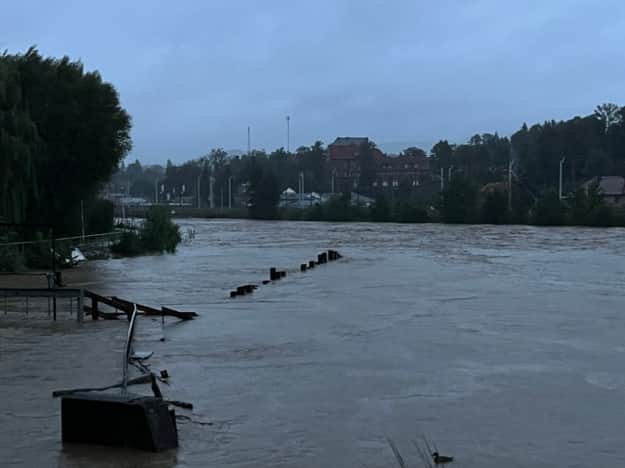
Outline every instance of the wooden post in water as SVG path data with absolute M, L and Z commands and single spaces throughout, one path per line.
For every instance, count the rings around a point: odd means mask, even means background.
M 84 290 L 85 289 L 81 288 L 80 293 L 78 300 L 77 321 L 79 322 L 83 322 L 84 308 Z
M 95 296 L 91 296 L 91 308 L 92 320 L 98 320 L 98 302 L 96 297 Z

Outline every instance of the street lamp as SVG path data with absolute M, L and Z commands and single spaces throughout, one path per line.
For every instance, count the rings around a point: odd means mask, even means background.
M 287 115 L 286 117 L 287 135 L 287 153 L 290 153 L 290 116 Z

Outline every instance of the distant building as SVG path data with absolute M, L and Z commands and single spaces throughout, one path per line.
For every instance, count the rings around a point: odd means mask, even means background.
M 426 156 L 420 154 L 418 155 L 402 155 L 394 157 L 384 157 L 382 160 L 378 161 L 375 180 L 373 182 L 373 189 L 395 188 L 396 189 L 401 186 L 408 187 L 417 187 L 422 184 L 425 180 L 430 178 L 429 162 Z
M 582 188 L 588 191 L 593 185 L 598 184 L 598 189 L 605 203 L 612 206 L 625 207 L 625 178 L 620 176 L 598 176 L 600 177 L 595 177 L 582 184 Z
M 419 186 L 422 182 L 430 177 L 430 172 L 428 159 L 423 153 L 403 155 L 392 157 L 387 156 L 374 146 L 371 150 L 375 166 L 375 172 L 372 182 L 372 186 L 367 188 L 366 193 L 372 193 L 388 189 L 398 188 L 402 186 L 414 187 Z M 334 191 L 346 193 L 353 191 L 358 185 L 361 172 L 359 155 L 363 146 L 371 143 L 367 137 L 338 137 L 333 143 L 328 146 L 328 158 L 334 183 Z
M 361 149 L 363 145 L 368 145 L 370 140 L 366 137 L 338 137 L 333 143 L 328 146 L 328 159 L 333 180 L 333 184 L 334 192 L 349 193 L 357 186 L 358 179 L 361 171 L 359 158 Z M 383 153 L 375 147 L 372 151 L 375 159 L 379 159 L 384 157 Z
M 289 187 L 281 193 L 279 203 L 280 208 L 295 208 L 302 209 L 321 204 L 325 202 L 323 196 L 315 192 L 307 193 L 298 193 Z

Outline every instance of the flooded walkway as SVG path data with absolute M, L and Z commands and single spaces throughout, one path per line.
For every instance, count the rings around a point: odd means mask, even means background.
M 189 324 L 171 320 L 162 331 L 159 320 L 143 320 L 139 341 L 155 352 L 154 369 L 168 369 L 173 384 L 162 391 L 196 405 L 192 418 L 214 425 L 180 424 L 181 449 L 160 455 L 91 447 L 61 447 L 59 401 L 51 398 L 52 389 L 109 384 L 119 378 L 125 321 L 51 322 L 43 317 L 0 316 L 0 457 L 7 466 L 175 467 L 232 466 L 240 467 L 395 466 L 385 438 L 393 438 L 411 466 L 420 466 L 412 441 L 425 434 L 463 467 L 554 467 L 625 466 L 622 429 L 625 425 L 625 258 L 625 230 L 603 229 L 417 225 L 292 223 L 193 220 L 181 223 L 196 230 L 196 239 L 173 255 L 90 262 L 71 274 L 71 286 L 91 289 L 105 295 L 123 294 L 138 302 L 196 311 L 202 316 Z M 252 295 L 230 300 L 227 294 L 235 285 L 260 282 L 272 266 L 291 269 L 286 280 L 260 288 Z M 336 248 L 346 257 L 339 262 L 299 274 L 299 264 L 327 248 Z

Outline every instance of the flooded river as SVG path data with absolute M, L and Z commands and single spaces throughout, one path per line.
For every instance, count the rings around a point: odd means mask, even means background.
M 162 389 L 167 396 L 195 403 L 193 421 L 179 421 L 180 450 L 159 454 L 80 446 L 61 447 L 59 401 L 51 398 L 52 389 L 111 384 L 119 378 L 126 322 L 89 321 L 80 326 L 67 318 L 55 324 L 35 314 L 0 316 L 0 465 L 44 467 L 385 467 L 396 466 L 385 438 L 393 438 L 410 466 L 421 466 L 413 442 L 426 435 L 442 452 L 456 456 L 456 467 L 580 467 L 625 466 L 625 230 L 607 229 L 371 224 L 347 224 L 190 220 L 180 223 L 197 231 L 195 240 L 179 248 L 178 254 L 92 262 L 83 266 L 81 285 L 103 294 L 112 294 L 156 306 L 165 305 L 198 312 L 202 318 L 183 324 L 170 319 L 162 331 L 160 322 L 142 318 L 138 349 L 154 350 L 153 369 L 168 369 L 173 384 Z M 233 300 L 227 298 L 230 288 L 266 278 L 270 266 L 290 269 L 286 280 L 262 287 L 251 296 Z M 301 274 L 298 266 L 326 248 L 337 248 L 346 258 Z

